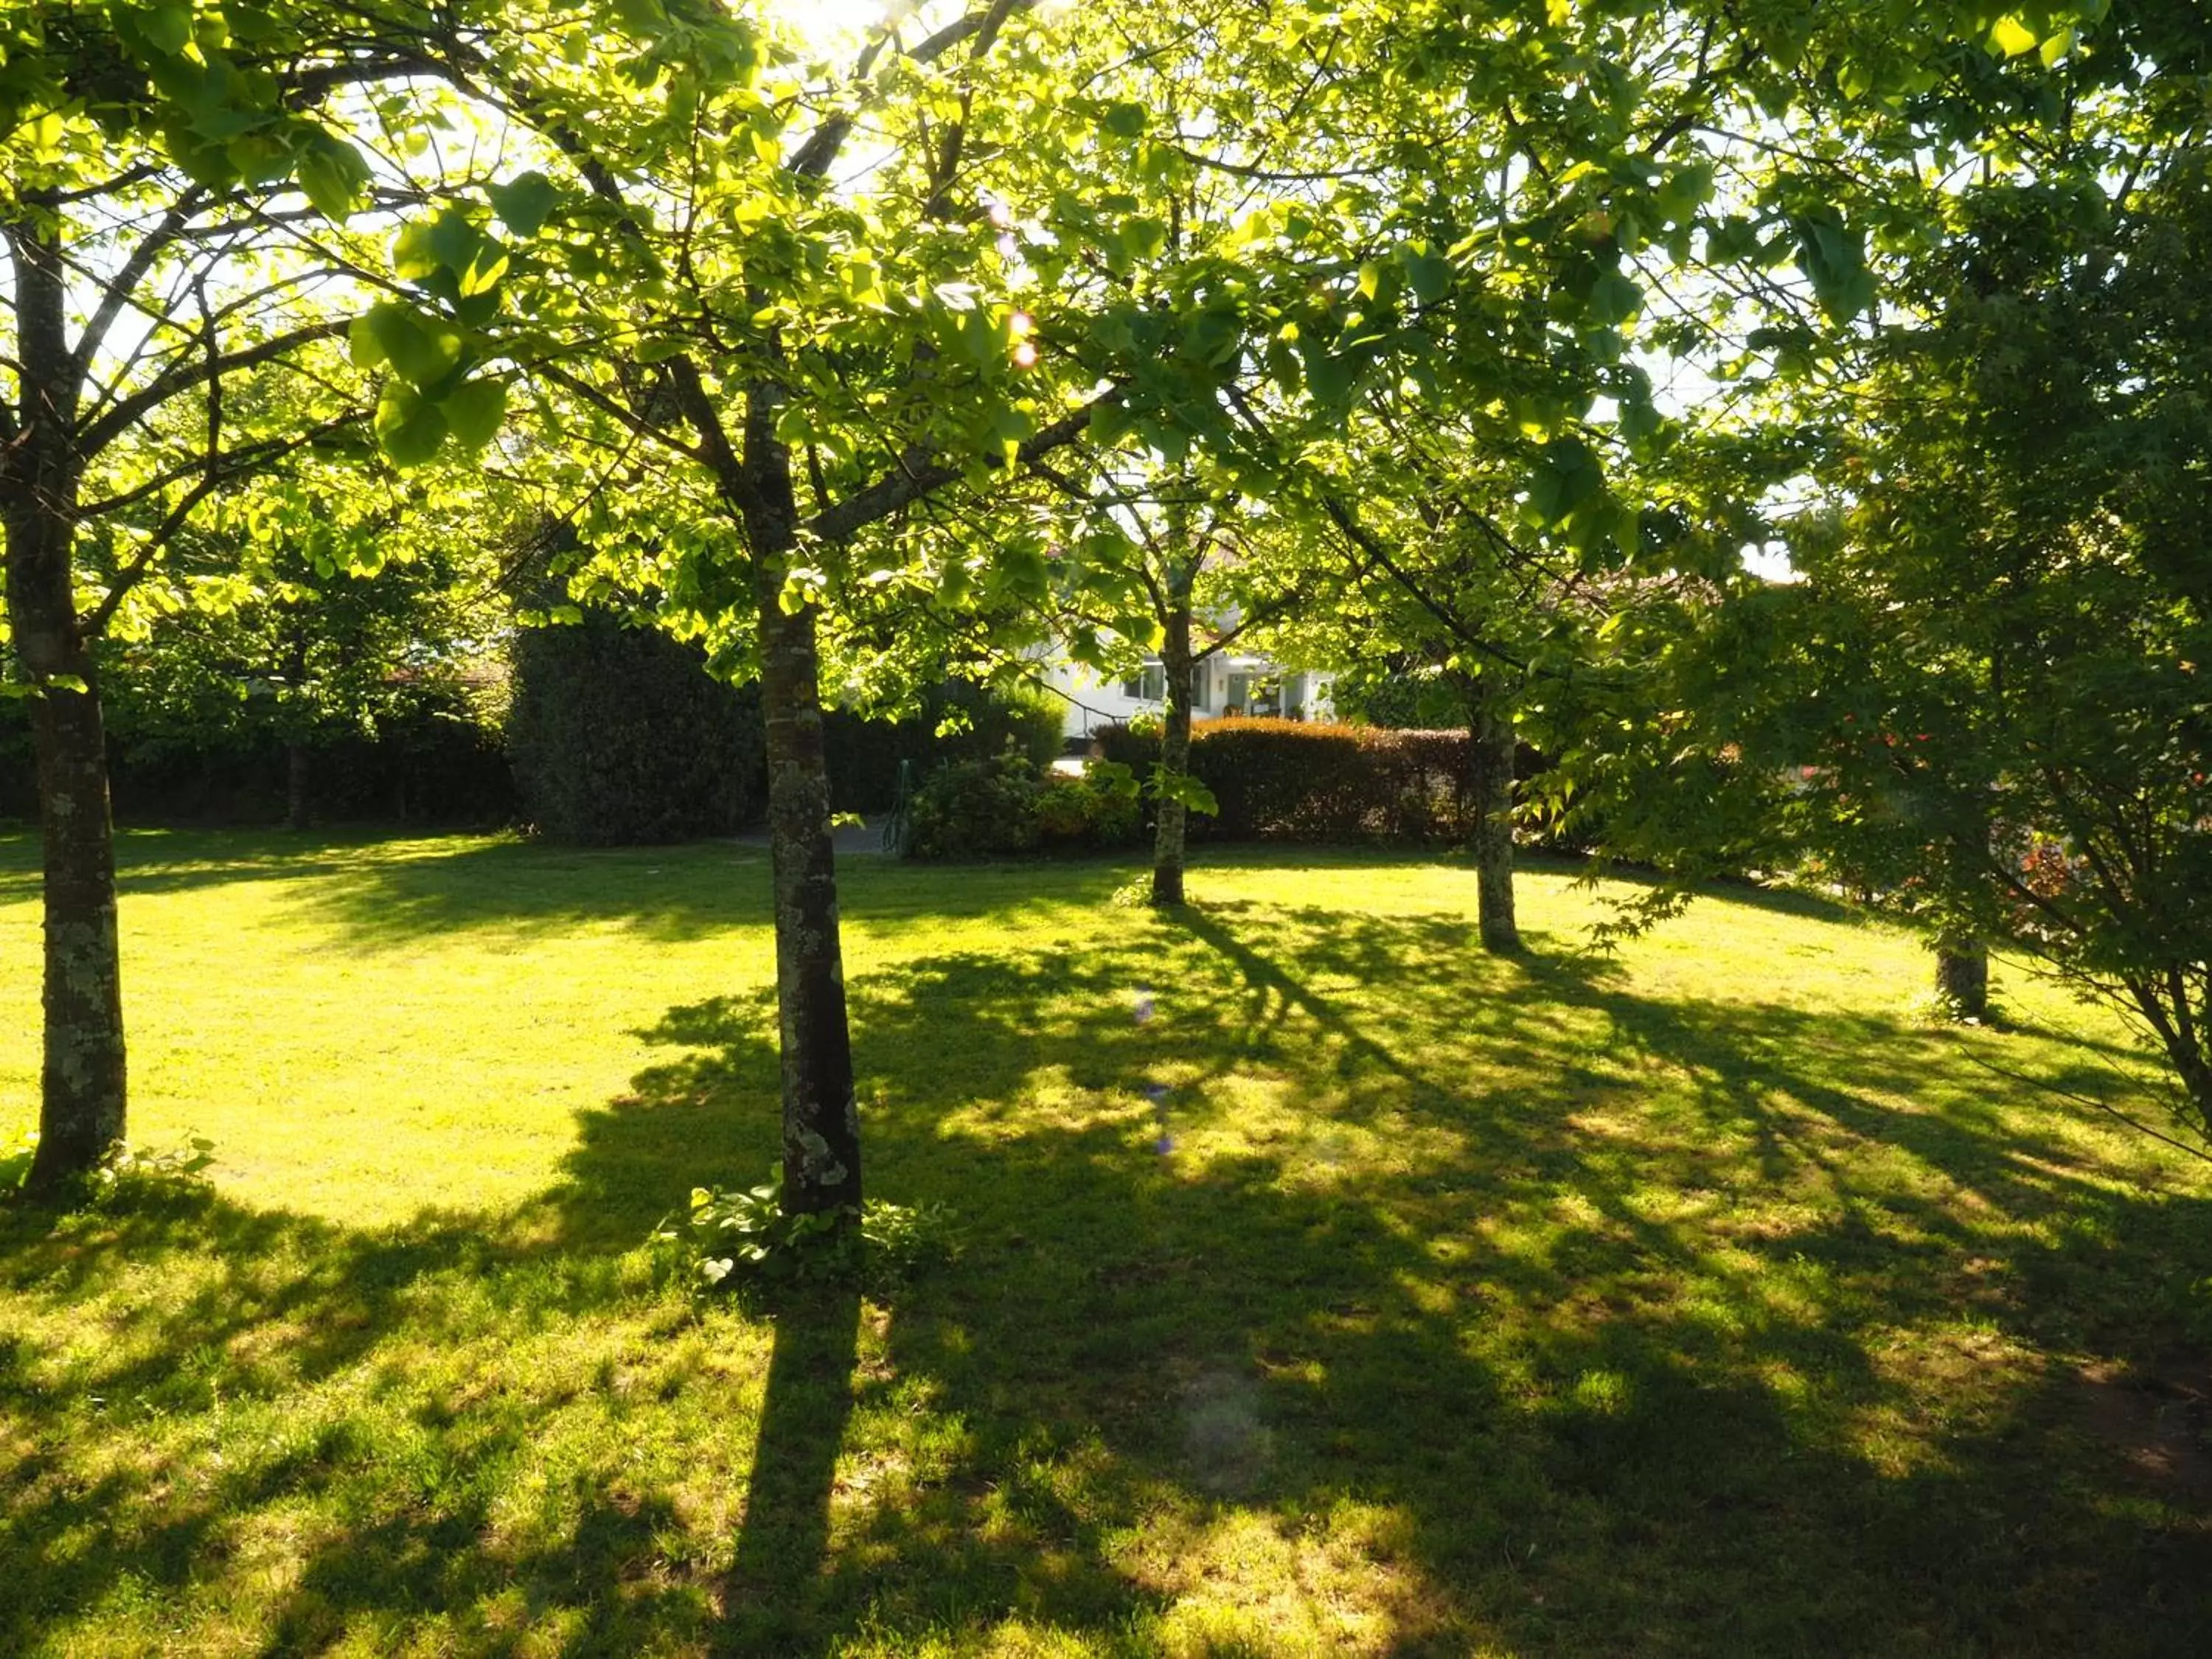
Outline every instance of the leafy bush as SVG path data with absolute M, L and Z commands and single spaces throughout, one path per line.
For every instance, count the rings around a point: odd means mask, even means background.
M 704 1188 L 693 1188 L 688 1215 L 656 1229 L 654 1243 L 678 1251 L 688 1281 L 702 1291 L 819 1279 L 859 1278 L 873 1284 L 902 1278 L 957 1255 L 961 1245 L 952 1215 L 945 1206 L 901 1206 L 871 1199 L 856 1216 L 848 1209 L 793 1215 L 781 1208 L 781 1165 L 776 1164 L 762 1184 L 734 1193 Z
M 541 833 L 554 840 L 591 846 L 649 844 L 734 832 L 757 820 L 765 805 L 764 738 L 756 692 L 732 688 L 708 673 L 702 651 L 604 611 L 586 611 L 580 623 L 525 629 L 516 639 L 507 747 L 527 817 Z
M 40 1140 L 37 1130 L 24 1130 L 10 1139 L 0 1140 L 0 1200 L 19 1191 L 27 1179 Z
M 213 1141 L 194 1133 L 173 1148 L 159 1150 L 116 1142 L 77 1191 L 81 1200 L 96 1206 L 106 1206 L 144 1188 L 180 1182 L 196 1182 L 213 1163 Z M 0 1201 L 20 1192 L 27 1182 L 40 1139 L 39 1131 L 31 1128 L 0 1143 Z
M 1045 787 L 1038 767 L 1027 757 L 1010 749 L 995 757 L 946 763 L 926 780 L 909 803 L 907 848 L 910 856 L 923 859 L 984 857 L 1033 851 L 1041 842 L 1040 800 Z
M 1129 767 L 1109 761 L 1097 761 L 1079 777 L 1048 773 L 1036 805 L 1041 845 L 1049 848 L 1109 849 L 1130 844 L 1140 837 L 1143 827 L 1139 782 Z
M 1465 731 L 1407 731 L 1285 720 L 1233 719 L 1203 722 L 1194 726 L 1190 770 L 1216 800 L 1218 812 L 1189 819 L 1193 838 L 1230 840 L 1277 839 L 1311 842 L 1453 841 L 1464 836 L 1468 807 L 1470 750 Z M 1115 763 L 1146 773 L 1159 762 L 1158 733 L 1110 726 L 1097 733 L 1103 754 Z
M 1008 690 L 951 680 L 923 694 L 920 713 L 897 720 L 873 720 L 844 709 L 827 712 L 824 720 L 825 755 L 835 810 L 869 812 L 889 807 L 897 798 L 900 764 L 908 761 L 924 773 L 944 763 L 991 759 L 1012 746 L 1042 769 L 1060 753 L 1064 742 L 1063 708 L 1051 695 L 1027 688 Z

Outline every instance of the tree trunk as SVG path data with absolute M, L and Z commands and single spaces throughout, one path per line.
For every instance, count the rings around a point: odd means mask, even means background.
M 1166 617 L 1162 651 L 1166 706 L 1162 736 L 1161 766 L 1164 781 L 1178 781 L 1188 775 L 1194 686 L 1194 662 L 1191 647 L 1191 611 L 1187 592 L 1176 592 Z M 1182 799 L 1162 793 L 1158 803 L 1151 902 L 1157 906 L 1180 906 L 1184 903 L 1188 808 Z
M 306 743 L 293 738 L 286 743 L 287 778 L 286 782 L 286 827 L 292 830 L 305 830 L 309 825 L 310 756 Z
M 1989 960 L 1984 942 L 1960 933 L 1944 933 L 1936 939 L 1936 992 L 1953 1014 L 1963 1019 L 1983 1020 L 1988 1017 Z
M 38 690 L 31 702 L 44 863 L 44 1051 L 40 1145 L 30 1178 L 33 1188 L 48 1191 L 91 1170 L 125 1130 L 126 1049 L 122 1019 L 114 866 L 102 716 L 95 671 L 76 628 L 64 531 L 50 538 L 26 514 L 10 514 L 7 539 L 9 612 L 19 653 Z
M 859 1208 L 862 1197 L 860 1131 L 843 978 L 828 779 L 824 756 L 815 606 L 786 611 L 783 589 L 789 556 L 797 544 L 798 514 L 787 446 L 773 434 L 780 396 L 773 387 L 757 386 L 749 393 L 746 425 L 744 518 L 753 568 L 761 654 L 761 688 L 769 779 L 769 802 L 782 1088 L 783 1208 L 794 1214 Z
M 121 1001 L 115 877 L 101 709 L 96 688 L 82 692 L 50 689 L 35 698 L 33 712 L 44 855 L 44 1055 L 40 1143 L 29 1182 L 34 1189 L 51 1190 L 93 1170 L 125 1130 L 127 1076 Z M 88 686 L 97 688 L 87 663 L 78 672 Z
M 0 512 L 4 512 L 5 587 L 15 650 L 34 690 L 32 713 L 44 860 L 44 1047 L 40 1144 L 29 1180 L 33 1190 L 51 1191 L 91 1170 L 125 1129 L 126 1088 L 112 843 L 102 715 L 95 666 L 76 611 L 72 562 L 79 472 L 71 436 L 82 371 L 68 350 L 65 296 L 58 252 L 26 222 L 8 227 L 15 278 L 16 354 L 24 398 L 13 441 L 0 447 Z
M 1513 821 L 1516 739 L 1509 707 L 1493 690 L 1479 683 L 1470 688 L 1470 848 L 1477 867 L 1479 933 L 1483 947 L 1492 953 L 1509 954 L 1522 950 L 1515 906 Z

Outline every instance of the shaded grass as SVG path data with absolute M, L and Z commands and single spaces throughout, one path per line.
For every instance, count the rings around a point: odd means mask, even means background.
M 882 1304 L 820 1291 L 764 1317 L 689 1304 L 635 1243 L 696 1181 L 754 1178 L 775 1146 L 763 866 L 727 847 L 576 856 L 495 842 L 320 842 L 133 836 L 125 917 L 144 1139 L 198 1127 L 218 1141 L 217 1183 L 64 1221 L 0 1220 L 0 1652 L 2201 1653 L 2212 1640 L 2212 1495 L 2203 1443 L 2212 1193 L 2153 1146 L 1972 1063 L 2108 1090 L 2111 1031 L 2027 981 L 2007 986 L 2021 1032 L 1935 1031 L 1903 1018 L 1926 960 L 1908 939 L 1784 905 L 1717 900 L 1611 963 L 1572 953 L 1591 902 L 1551 871 L 1523 882 L 1534 956 L 1498 963 L 1473 950 L 1471 873 L 1382 858 L 1272 855 L 1212 865 L 1179 921 L 1109 907 L 1115 865 L 937 871 L 855 861 L 844 884 L 872 1189 L 957 1206 L 973 1240 L 964 1259 Z M 28 1008 L 33 916 L 22 881 L 0 888 L 0 996 Z M 0 1043 L 7 1112 L 26 1104 L 35 1056 L 29 1031 Z

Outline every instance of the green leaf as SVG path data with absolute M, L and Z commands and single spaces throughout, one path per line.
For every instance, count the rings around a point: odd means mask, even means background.
M 487 195 L 500 221 L 514 234 L 525 239 L 536 236 L 559 203 L 560 191 L 543 172 L 531 170 L 507 183 L 487 185 Z
M 1218 815 L 1219 808 L 1216 795 L 1198 778 L 1190 773 L 1170 770 L 1164 763 L 1155 763 L 1151 780 L 1152 791 L 1157 799 L 1178 802 L 1188 811 L 1205 816 Z
M 395 465 L 404 468 L 422 465 L 434 456 L 450 429 L 446 416 L 436 405 L 429 404 L 403 381 L 387 381 L 374 414 L 374 425 L 379 444 Z
M 385 358 L 401 376 L 418 388 L 433 385 L 450 374 L 459 362 L 463 341 L 459 333 L 439 319 L 425 317 L 401 302 L 385 301 L 374 307 L 362 320 Z
M 431 244 L 431 225 L 418 222 L 403 226 L 394 238 L 392 254 L 395 274 L 403 281 L 421 281 L 440 269 L 440 259 Z
M 1991 28 L 1988 38 L 1991 46 L 2002 55 L 2008 58 L 2016 56 L 2033 49 L 2038 45 L 2039 37 L 2020 16 L 2014 15 L 2001 17 Z
M 1811 283 L 1817 298 L 1832 319 L 1845 320 L 1872 307 L 1876 296 L 1872 275 L 1866 266 L 1863 233 L 1848 227 L 1836 209 L 1825 205 L 1797 216 L 1792 222 L 1799 240 L 1798 265 Z
M 1595 323 L 1609 327 L 1632 318 L 1641 307 L 1643 295 L 1638 283 L 1616 270 L 1601 274 L 1593 285 L 1588 298 L 1589 315 Z
M 188 3 L 157 3 L 139 13 L 135 20 L 149 45 L 165 54 L 174 56 L 182 52 L 193 39 L 192 9 Z
M 459 208 L 448 206 L 430 226 L 427 237 L 428 247 L 443 267 L 459 276 L 470 270 L 477 260 L 485 238 Z
M 1570 434 L 1553 439 L 1545 448 L 1528 484 L 1529 504 L 1541 526 L 1556 526 L 1603 489 L 1603 475 L 1595 456 L 1583 441 Z
M 475 255 L 460 276 L 459 295 L 463 301 L 485 295 L 494 291 L 509 267 L 510 260 L 507 252 L 495 239 L 487 236 L 481 239 Z
M 1407 280 L 1417 301 L 1424 305 L 1433 304 L 1443 298 L 1449 289 L 1452 272 L 1449 261 L 1439 256 L 1425 252 L 1410 254 L 1406 261 Z
M 370 177 L 368 167 L 354 146 L 329 134 L 318 131 L 310 141 L 296 167 L 296 180 L 317 210 L 331 222 L 343 223 L 360 203 Z
M 353 319 L 348 332 L 349 358 L 356 367 L 365 371 L 372 371 L 384 365 L 389 358 L 368 317 L 365 315 Z
M 504 422 L 508 387 L 503 380 L 479 378 L 465 384 L 439 404 L 453 438 L 471 449 L 482 447 L 495 436 Z
M 1127 434 L 1133 423 L 1133 418 L 1125 404 L 1118 401 L 1097 403 L 1091 410 L 1088 423 L 1088 436 L 1092 443 L 1103 448 L 1110 448 Z

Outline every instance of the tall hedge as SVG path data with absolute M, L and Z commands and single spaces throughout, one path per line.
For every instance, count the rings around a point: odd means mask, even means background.
M 334 721 L 307 738 L 312 814 L 321 822 L 399 822 L 442 827 L 483 827 L 512 822 L 517 810 L 514 787 L 498 730 L 458 698 L 429 700 L 404 716 L 380 720 L 373 732 Z M 289 757 L 284 742 L 267 724 L 242 714 L 228 726 L 185 731 L 143 719 L 122 674 L 111 672 L 107 750 L 113 811 L 125 823 L 274 823 L 285 817 Z M 0 821 L 36 819 L 38 807 L 27 702 L 21 698 L 0 699 Z
M 580 623 L 525 629 L 515 639 L 507 742 L 525 816 L 541 834 L 560 842 L 597 846 L 664 842 L 735 832 L 757 821 L 765 806 L 764 738 L 756 692 L 732 688 L 708 674 L 700 649 L 603 612 L 586 611 Z
M 1189 831 L 1198 838 L 1221 840 L 1276 839 L 1310 842 L 1457 840 L 1464 831 L 1470 754 L 1465 731 L 1410 731 L 1265 719 L 1224 719 L 1194 726 L 1191 770 L 1217 799 L 1218 814 L 1192 817 Z M 1097 733 L 1104 756 L 1147 775 L 1159 756 L 1158 738 L 1115 725 Z

